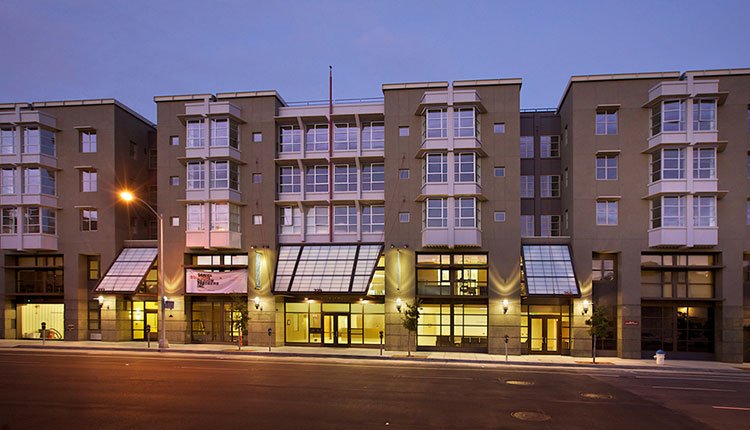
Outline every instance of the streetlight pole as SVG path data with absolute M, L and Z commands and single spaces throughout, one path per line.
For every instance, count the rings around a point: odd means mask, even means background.
M 162 214 L 158 213 L 149 203 L 128 191 L 124 191 L 120 193 L 120 198 L 126 202 L 136 200 L 146 207 L 157 217 L 159 225 L 158 242 L 158 247 L 157 249 L 159 261 L 158 266 L 157 298 L 159 303 L 160 315 L 159 323 L 157 328 L 158 338 L 158 345 L 160 349 L 164 349 L 169 348 L 169 344 L 166 338 L 165 315 L 166 314 L 165 303 L 164 274 L 164 241 L 163 218 Z

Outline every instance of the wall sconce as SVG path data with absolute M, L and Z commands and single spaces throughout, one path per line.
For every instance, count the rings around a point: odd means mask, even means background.
M 397 298 L 396 303 L 396 308 L 399 313 L 401 313 L 402 307 L 402 302 L 401 298 Z
M 103 295 L 99 295 L 96 299 L 98 303 L 99 308 L 101 309 L 103 305 L 104 299 Z
M 254 301 L 254 305 L 256 310 L 260 310 L 262 311 L 260 300 L 260 297 L 258 296 L 256 296 L 253 301 Z
M 588 300 L 584 300 L 583 303 L 583 310 L 582 315 L 586 315 L 588 313 L 590 305 L 590 303 Z
M 509 307 L 509 301 L 506 299 L 505 298 L 502 302 L 502 306 L 503 308 L 504 314 L 507 314 Z

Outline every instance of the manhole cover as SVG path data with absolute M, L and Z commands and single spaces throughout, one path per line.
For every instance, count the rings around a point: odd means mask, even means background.
M 533 421 L 538 422 L 551 420 L 550 416 L 539 412 L 521 411 L 510 413 L 514 418 L 525 421 Z
M 514 385 L 527 386 L 534 385 L 534 381 L 520 380 L 508 380 L 504 382 L 510 385 Z
M 581 396 L 582 398 L 591 399 L 608 400 L 613 398 L 614 397 L 610 394 L 596 393 L 582 393 Z

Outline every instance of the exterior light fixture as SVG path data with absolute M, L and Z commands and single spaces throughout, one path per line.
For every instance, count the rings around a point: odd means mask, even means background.
M 99 295 L 96 299 L 98 303 L 100 309 L 101 309 L 103 305 L 104 299 L 103 295 Z
M 401 313 L 402 307 L 402 302 L 401 298 L 397 298 L 396 303 L 396 308 L 399 313 Z
M 502 305 L 504 314 L 507 314 L 509 307 L 509 301 L 506 299 L 505 298 L 502 302 Z
M 260 310 L 260 297 L 258 296 L 257 295 L 254 299 L 254 305 L 256 310 Z
M 582 315 L 586 315 L 588 313 L 590 305 L 590 303 L 588 300 L 584 300 L 583 303 L 583 310 Z

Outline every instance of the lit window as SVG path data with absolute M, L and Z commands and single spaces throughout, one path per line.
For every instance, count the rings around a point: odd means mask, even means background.
M 521 175 L 520 180 L 520 198 L 534 198 L 534 176 L 530 175 Z
M 540 136 L 540 158 L 560 158 L 559 143 L 559 136 Z
M 307 168 L 306 175 L 306 192 L 328 192 L 329 189 L 328 184 L 328 166 L 312 166 Z
M 460 153 L 455 155 L 454 170 L 455 171 L 454 178 L 455 182 L 479 182 L 479 172 L 478 159 L 475 153 Z
M 448 178 L 447 154 L 427 154 L 425 158 L 425 183 L 446 183 Z
M 717 123 L 716 119 L 717 101 L 714 99 L 697 99 L 693 101 L 693 130 L 700 131 L 711 131 L 716 130 Z
M 357 169 L 355 165 L 334 165 L 334 191 L 339 192 L 348 192 L 357 191 Z
M 362 130 L 362 149 L 384 149 L 384 122 L 364 122 Z
M 80 134 L 80 152 L 85 153 L 93 153 L 97 152 L 97 135 L 95 131 L 82 131 Z
M 384 211 L 384 206 L 380 205 L 364 205 L 362 211 L 362 233 L 380 233 L 384 232 L 384 220 L 385 216 Z
M 100 277 L 100 260 L 99 256 L 86 256 L 87 264 L 87 280 L 98 280 Z
M 197 190 L 205 188 L 205 175 L 204 162 L 197 162 L 193 161 L 187 163 L 187 190 Z
M 443 198 L 428 198 L 425 202 L 425 222 L 427 228 L 442 228 L 447 227 L 448 210 L 447 199 Z
M 279 130 L 279 153 L 301 152 L 301 129 L 297 126 L 281 126 Z
M 447 137 L 447 111 L 444 109 L 430 109 L 426 111 L 425 118 L 425 128 L 426 138 L 443 138 Z
M 187 148 L 194 148 L 205 147 L 206 134 L 205 131 L 205 123 L 201 120 L 188 120 L 187 123 Z
M 596 203 L 596 225 L 618 225 L 618 201 L 614 200 L 598 200 Z
M 334 126 L 334 134 L 333 138 L 334 146 L 334 150 L 357 150 L 357 138 L 358 130 L 355 124 L 345 123 L 336 123 Z
M 618 157 L 615 155 L 598 155 L 596 158 L 596 180 L 618 180 Z M 566 171 L 567 174 L 567 168 Z
M 240 208 L 239 206 L 227 203 L 211 203 L 211 218 L 210 229 L 213 231 L 225 231 L 240 232 Z
M 693 175 L 695 179 L 716 179 L 716 148 L 696 148 L 693 152 Z
M 716 216 L 716 196 L 694 196 L 693 201 L 693 225 L 697 227 L 714 227 L 717 225 Z
M 542 175 L 540 178 L 540 197 L 545 198 L 560 197 L 560 179 L 559 175 Z
M 462 197 L 455 199 L 455 227 L 468 227 L 479 228 L 479 206 L 475 197 Z
M 520 136 L 520 158 L 534 158 L 534 136 Z
M 357 211 L 355 206 L 334 206 L 334 232 L 352 233 L 357 231 Z
M 596 114 L 596 135 L 616 135 L 618 126 L 617 121 L 618 112 L 617 109 L 597 109 Z
M 329 206 L 316 206 L 308 209 L 306 217 L 306 234 L 323 234 L 329 232 Z
M 279 168 L 279 193 L 297 193 L 301 191 L 301 175 L 300 168 L 295 166 L 283 166 Z
M 362 171 L 362 191 L 384 191 L 384 164 L 364 164 Z
M 319 151 L 328 151 L 329 129 L 327 124 L 315 124 L 307 127 L 306 132 L 305 150 L 310 152 Z

